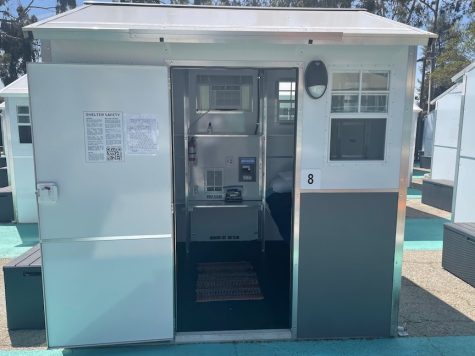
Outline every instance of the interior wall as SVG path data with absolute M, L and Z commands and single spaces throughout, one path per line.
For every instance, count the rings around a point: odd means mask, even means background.
M 260 93 L 261 99 L 255 101 L 261 103 L 261 120 L 266 120 L 266 135 L 267 139 L 266 154 L 266 191 L 264 195 L 270 194 L 272 190 L 272 182 L 280 172 L 289 172 L 293 177 L 295 148 L 295 122 L 285 123 L 280 123 L 277 118 L 278 94 L 277 86 L 279 80 L 292 80 L 297 82 L 297 71 L 293 69 L 274 69 L 265 70 L 260 74 L 261 78 L 260 84 L 261 88 Z M 174 163 L 176 218 L 176 237 L 178 242 L 184 242 L 186 234 L 185 228 L 186 224 L 185 197 L 185 161 L 188 157 L 185 153 L 184 130 L 184 117 L 195 110 L 193 106 L 193 93 L 189 91 L 190 81 L 190 69 L 175 68 L 171 71 L 173 115 Z M 265 210 L 265 226 L 264 231 L 266 240 L 282 240 L 278 229 L 268 209 Z M 222 148 L 230 146 L 232 142 L 225 138 Z M 243 140 L 238 146 L 246 145 Z M 198 153 L 202 150 L 198 145 Z M 202 73 L 206 73 L 206 67 Z M 207 125 L 206 121 L 203 127 Z M 191 72 L 196 72 L 196 69 Z

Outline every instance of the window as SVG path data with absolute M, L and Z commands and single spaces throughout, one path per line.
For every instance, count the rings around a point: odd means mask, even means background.
M 384 160 L 385 150 L 385 142 L 389 96 L 389 85 L 390 75 L 389 71 L 356 71 L 350 72 L 332 73 L 331 117 L 330 161 L 366 161 L 371 160 L 375 161 Z
M 334 160 L 342 161 L 346 160 L 350 161 L 355 160 L 384 160 L 386 123 L 386 119 L 332 119 L 331 124 L 331 137 L 330 160 Z
M 295 97 L 296 81 L 279 81 L 277 90 L 278 94 L 277 104 L 278 118 L 278 122 L 283 123 L 293 122 L 295 119 Z
M 388 113 L 389 83 L 389 71 L 359 71 L 357 72 L 333 73 L 332 80 L 332 86 L 331 113 Z
M 28 106 L 17 106 L 17 119 L 19 135 L 19 143 L 30 144 L 32 143 L 31 124 L 29 108 Z

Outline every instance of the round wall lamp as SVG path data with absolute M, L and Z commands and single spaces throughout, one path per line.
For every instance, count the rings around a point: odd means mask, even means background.
M 323 96 L 326 90 L 328 83 L 328 75 L 326 67 L 321 60 L 314 60 L 309 63 L 305 71 L 305 87 L 308 94 L 311 98 L 317 99 Z

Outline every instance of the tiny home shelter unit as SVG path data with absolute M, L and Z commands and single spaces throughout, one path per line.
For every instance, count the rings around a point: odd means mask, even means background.
M 444 239 L 442 264 L 445 269 L 475 287 L 475 212 L 473 204 L 475 200 L 475 188 L 473 183 L 475 174 L 475 143 L 472 136 L 475 131 L 475 63 L 473 63 L 452 78 L 453 82 L 459 82 L 461 86 L 461 98 L 460 121 L 456 159 L 456 166 L 452 215 L 452 223 L 444 225 Z
M 38 221 L 35 191 L 35 182 L 31 126 L 28 91 L 28 84 L 26 75 L 0 90 L 0 96 L 4 98 L 5 102 L 5 106 L 3 122 L 5 154 L 7 162 L 9 183 L 12 191 L 14 211 L 14 220 L 19 223 L 35 223 Z
M 423 132 L 422 147 L 423 154 L 420 155 L 420 168 L 426 169 L 430 169 L 432 164 L 433 149 L 434 145 L 433 143 L 434 139 L 435 121 L 435 111 L 432 111 L 425 116 L 423 120 L 424 124 Z
M 460 109 L 462 96 L 460 83 L 457 83 L 430 103 L 435 104 L 435 123 L 431 169 L 430 178 L 424 179 L 423 184 L 422 203 L 430 205 L 448 211 L 452 209 L 453 184 L 455 176 L 456 162 L 456 156 L 459 131 Z
M 434 35 L 358 10 L 280 9 L 90 4 L 25 28 L 42 42 L 43 63 L 28 66 L 33 125 L 48 343 L 50 347 L 107 344 L 163 340 L 184 341 L 388 336 L 396 334 L 413 97 L 416 47 Z

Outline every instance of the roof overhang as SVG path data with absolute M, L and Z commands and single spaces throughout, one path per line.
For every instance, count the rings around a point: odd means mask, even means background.
M 430 104 L 433 105 L 435 105 L 435 103 L 444 97 L 449 94 L 461 94 L 462 92 L 462 88 L 461 83 L 456 83 L 451 87 L 432 100 L 431 100 Z
M 359 10 L 351 9 L 311 9 L 185 6 L 156 5 L 150 6 L 135 4 L 94 3 L 85 5 L 64 13 L 25 27 L 23 31 L 30 31 L 37 39 L 60 39 L 109 40 L 147 42 L 191 43 L 243 43 L 322 44 L 425 45 L 429 39 L 437 35 Z
M 9 97 L 28 97 L 28 84 L 27 75 L 24 75 L 15 81 L 0 90 L 0 97 L 8 98 Z
M 460 80 L 465 74 L 469 72 L 475 68 L 475 62 L 473 62 L 451 78 L 452 82 L 456 82 L 460 81 Z

